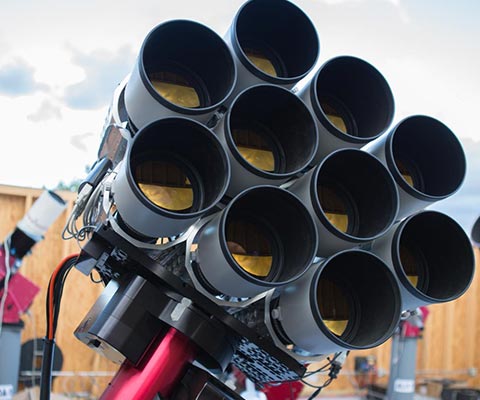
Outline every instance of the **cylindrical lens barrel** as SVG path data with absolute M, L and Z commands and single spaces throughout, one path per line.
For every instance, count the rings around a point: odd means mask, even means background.
M 366 149 L 383 161 L 389 169 L 397 184 L 400 198 L 400 208 L 398 218 L 400 219 L 420 210 L 437 201 L 447 198 L 456 192 L 463 182 L 466 171 L 466 160 L 461 144 L 453 132 L 438 120 L 428 116 L 417 115 L 408 117 L 401 121 L 392 131 L 369 144 Z
M 457 222 L 445 214 L 435 211 L 422 211 L 407 218 L 397 225 L 386 235 L 373 243 L 372 250 L 394 269 L 399 281 L 402 294 L 402 310 L 413 310 L 419 306 L 450 301 L 455 299 L 462 295 L 470 285 L 474 272 L 474 254 L 468 236 Z
M 296 181 L 289 189 L 300 197 L 314 217 L 320 238 L 318 250 L 318 255 L 324 257 L 332 255 L 336 252 L 357 246 L 374 240 L 386 232 L 394 222 L 398 209 L 398 193 L 391 175 L 382 163 L 375 157 L 361 150 L 355 149 L 342 149 L 334 152 L 327 157 L 315 168 Z
M 149 237 L 172 236 L 182 232 L 203 214 L 215 206 L 224 194 L 229 183 L 230 169 L 228 158 L 220 142 L 212 132 L 201 124 L 189 119 L 176 117 L 162 119 L 149 124 L 137 133 L 131 143 L 119 172 L 113 184 L 114 199 L 121 221 L 136 233 Z
M 475 247 L 479 248 L 480 246 L 480 216 L 475 222 L 472 228 L 471 233 L 471 239 Z
M 319 147 L 313 163 L 316 164 L 333 151 L 342 148 L 359 148 L 382 134 L 391 124 L 394 114 L 394 98 L 387 81 L 377 69 L 365 61 L 351 56 L 340 56 L 327 61 L 316 73 L 311 82 L 298 93 L 314 112 L 319 126 Z
M 280 185 L 306 167 L 312 159 L 316 151 L 318 138 L 317 131 L 313 116 L 304 103 L 287 89 L 273 85 L 258 85 L 245 90 L 236 98 L 227 114 L 214 130 L 226 146 L 232 167 L 232 177 L 227 193 L 231 197 L 252 186 L 265 184 L 272 185 Z
M 313 220 L 308 211 L 299 199 L 288 191 L 272 186 L 258 186 L 246 190 L 233 199 L 225 209 L 205 225 L 198 238 L 198 265 L 197 272 L 200 281 L 206 284 L 206 288 L 213 293 L 242 298 L 254 296 L 271 288 L 281 286 L 293 281 L 303 274 L 314 260 L 317 244 L 317 236 Z
M 21 220 L 17 224 L 12 234 L 8 237 L 9 243 L 9 250 L 12 255 L 21 260 L 38 241 L 42 240 L 44 235 L 48 229 L 64 210 L 66 206 L 66 202 L 57 194 L 50 190 L 45 190 L 33 204 Z
M 159 25 L 150 32 L 145 39 L 133 71 L 126 86 L 125 103 L 130 122 L 138 129 L 157 119 L 177 114 L 185 115 L 205 123 L 217 108 L 223 103 L 232 92 L 236 79 L 236 67 L 230 50 L 222 38 L 209 28 L 193 21 L 181 20 L 174 20 Z
M 237 66 L 238 74 L 235 94 L 252 85 L 264 82 L 280 85 L 290 88 L 309 73 L 315 64 L 319 53 L 319 40 L 314 26 L 307 15 L 293 3 L 283 0 L 249 0 L 238 11 L 225 38 L 226 42 L 231 46 Z
M 346 349 L 366 349 L 380 345 L 391 336 L 400 318 L 401 302 L 398 285 L 393 274 L 381 259 L 368 252 L 360 250 L 350 250 L 338 253 L 317 265 L 313 266 L 298 280 L 280 293 L 278 304 L 280 319 L 272 319 L 273 325 L 286 345 L 292 344 L 296 347 L 314 354 L 327 354 Z

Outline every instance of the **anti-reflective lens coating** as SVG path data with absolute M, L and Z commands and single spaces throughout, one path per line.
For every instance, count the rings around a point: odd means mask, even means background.
M 408 162 L 404 161 L 405 159 L 408 160 L 408 156 L 403 158 L 401 155 L 396 155 L 395 162 L 398 169 L 402 177 L 408 184 L 416 189 L 421 191 L 423 190 L 423 186 L 421 177 L 417 170 L 413 165 L 409 165 Z
M 234 34 L 243 55 L 254 67 L 265 74 L 273 77 L 298 79 L 306 75 L 315 63 L 319 50 L 319 43 L 315 28 L 307 16 L 296 6 L 288 1 L 249 1 L 239 11 L 235 20 Z
M 229 220 L 226 230 L 227 247 L 234 259 L 241 268 L 248 273 L 253 275 L 258 278 L 265 278 L 270 275 L 272 268 L 272 262 L 273 258 L 272 251 L 272 238 L 262 224 L 256 221 L 247 221 L 240 219 Z
M 275 61 L 273 54 L 269 56 L 267 51 L 261 49 L 250 47 L 245 47 L 244 51 L 246 55 L 249 60 L 253 64 L 259 69 L 265 73 L 272 76 L 279 76 L 283 75 L 280 69 L 279 60 Z M 275 64 L 278 64 L 276 69 Z
M 404 273 L 411 284 L 418 289 L 421 290 L 421 286 L 426 286 L 424 285 L 420 285 L 420 281 L 424 283 L 428 280 L 427 274 L 427 270 L 425 267 L 425 260 L 424 260 L 420 249 L 412 243 L 407 244 L 403 242 L 400 246 L 400 258 Z
M 142 48 L 141 59 L 145 76 L 154 90 L 165 100 L 177 106 L 185 108 L 208 108 L 220 103 L 231 93 L 236 78 L 234 61 L 226 43 L 217 34 L 207 27 L 193 21 L 181 20 L 174 20 L 159 25 L 151 31 L 145 40 Z
M 394 107 L 393 95 L 388 84 L 382 75 L 373 66 L 358 58 L 347 56 L 340 56 L 332 59 L 324 64 L 317 73 L 312 84 L 312 95 L 315 109 L 320 122 L 330 130 L 337 133 L 360 138 L 372 139 L 378 136 L 386 130 L 393 119 Z
M 268 132 L 268 129 L 260 124 L 251 123 L 253 125 L 243 127 L 239 126 L 234 128 L 232 132 L 232 137 L 239 152 L 246 161 L 255 167 L 262 170 L 270 172 L 274 172 L 279 163 L 279 151 L 275 149 L 274 145 L 271 140 L 272 134 Z M 277 158 L 277 164 L 275 161 Z
M 306 105 L 296 96 L 292 92 L 277 86 L 264 84 L 251 87 L 242 92 L 235 100 L 226 119 L 225 132 L 228 144 L 237 160 L 255 173 L 259 174 L 258 170 L 271 174 L 289 176 L 303 169 L 311 160 L 316 151 L 318 140 L 318 135 L 313 116 Z
M 150 124 L 145 127 L 136 134 L 129 154 L 131 174 L 134 182 L 145 197 L 154 205 L 168 211 L 189 214 L 211 206 L 218 201 L 224 191 L 229 179 L 228 172 L 229 170 L 225 152 L 219 141 L 212 132 L 202 125 L 192 120 L 181 118 L 164 118 Z
M 343 287 L 326 278 L 320 278 L 317 287 L 317 300 L 319 307 L 320 314 L 324 323 L 332 333 L 339 337 L 345 332 L 350 318 L 350 307 L 347 295 Z
M 358 136 L 358 132 L 355 123 L 355 121 L 346 108 L 337 101 L 331 98 L 325 97 L 319 98 L 320 105 L 324 113 L 331 124 L 335 126 L 338 130 L 345 134 L 353 136 Z
M 162 160 L 148 160 L 139 164 L 135 170 L 135 179 L 140 189 L 147 198 L 153 203 L 160 207 L 171 211 L 182 212 L 191 212 L 194 201 L 194 192 L 191 182 L 187 175 L 186 171 L 182 170 L 182 167 L 174 163 Z
M 317 307 L 323 323 L 330 332 L 345 343 L 362 348 L 367 348 L 385 341 L 392 333 L 400 314 L 400 295 L 397 284 L 393 275 L 385 264 L 371 253 L 353 250 L 340 253 L 330 258 L 318 277 L 316 284 L 312 287 L 316 292 Z
M 370 239 L 376 237 L 390 227 L 396 216 L 398 208 L 398 195 L 395 183 L 387 169 L 377 158 L 361 150 L 353 149 L 342 149 L 330 154 L 317 168 L 313 175 L 313 183 L 316 190 L 314 196 L 318 202 L 314 204 L 315 211 L 324 225 L 328 223 L 341 233 L 360 239 Z
M 394 257 L 395 267 L 401 269 L 400 274 L 406 277 L 409 284 L 419 292 L 427 297 L 430 302 L 447 301 L 457 298 L 465 291 L 471 281 L 474 267 L 474 259 L 470 242 L 464 230 L 452 219 L 446 215 L 435 211 L 424 211 L 411 217 L 405 222 L 400 232 L 398 243 L 398 251 Z M 395 262 L 395 257 L 399 258 L 400 263 Z
M 192 108 L 196 108 L 201 106 L 199 90 L 200 85 L 195 83 L 193 78 L 186 75 L 183 75 L 177 72 L 160 71 L 158 72 L 151 72 L 149 76 L 152 85 L 161 96 L 172 103 L 183 107 Z
M 412 187 L 423 195 L 443 198 L 451 195 L 459 188 L 464 179 L 466 168 L 465 156 L 461 145 L 453 132 L 438 120 L 425 116 L 413 116 L 405 119 L 396 126 L 388 141 L 391 151 L 388 156 L 393 158 L 397 172 L 393 171 L 396 175 L 400 174 L 401 178 L 400 183 L 405 182 L 406 189 Z
M 354 210 L 354 206 L 348 194 L 340 185 L 336 185 L 333 183 L 324 183 L 319 181 L 317 185 L 317 190 L 320 204 L 328 220 L 335 228 L 344 233 L 355 234 L 356 226 L 355 222 L 356 216 Z

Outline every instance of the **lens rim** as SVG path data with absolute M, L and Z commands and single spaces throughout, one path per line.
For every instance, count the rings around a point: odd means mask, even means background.
M 214 208 L 224 195 L 228 187 L 230 176 L 230 164 L 229 159 L 222 144 L 216 135 L 204 125 L 194 120 L 183 117 L 171 117 L 159 119 L 148 124 L 141 128 L 129 144 L 126 156 L 123 162 L 125 162 L 126 176 L 130 189 L 137 199 L 145 206 L 155 213 L 169 218 L 180 219 L 191 219 L 202 215 Z M 131 154 L 135 149 L 136 142 L 141 138 L 142 132 L 149 131 L 156 128 L 157 125 L 172 123 L 173 121 L 192 126 L 192 130 L 197 130 L 197 134 L 203 134 L 218 151 L 220 157 L 226 172 L 226 178 L 222 189 L 218 194 L 216 198 L 204 207 L 200 207 L 198 210 L 188 213 L 181 213 L 162 208 L 150 201 L 140 189 L 133 174 L 131 160 Z M 193 188 L 194 184 L 202 185 L 200 182 L 191 182 Z
M 430 296 L 416 287 L 409 281 L 401 262 L 400 253 L 400 244 L 403 234 L 409 223 L 417 217 L 421 217 L 430 216 L 443 219 L 448 223 L 459 233 L 464 232 L 463 228 L 454 219 L 443 213 L 432 210 L 418 212 L 404 219 L 395 230 L 392 241 L 391 252 L 392 263 L 397 276 L 403 286 L 409 293 L 423 301 L 429 303 L 442 303 L 451 301 L 456 299 L 463 295 L 468 289 L 474 277 L 475 263 L 475 258 L 472 246 L 470 244 L 469 237 L 465 234 L 465 251 L 469 253 L 464 256 L 470 260 L 472 272 L 464 289 L 452 296 L 443 299 Z
M 191 183 L 191 189 L 193 193 L 193 201 L 191 207 L 181 210 L 174 210 L 162 207 L 149 200 L 158 207 L 167 211 L 179 213 L 188 213 L 182 210 L 190 210 L 189 213 L 196 212 L 202 208 L 204 200 L 204 194 L 203 189 L 200 183 L 201 182 L 201 178 L 196 170 L 189 162 L 189 161 L 177 155 L 165 154 L 161 152 L 144 153 L 134 161 L 135 166 L 137 167 L 143 163 L 142 159 L 148 157 L 148 155 L 153 154 L 158 157 L 153 161 L 161 161 L 173 165 L 179 169 Z M 148 197 L 139 186 L 138 180 L 135 177 L 135 182 L 138 188 L 148 200 Z M 131 158 L 129 162 L 132 162 Z
M 230 31 L 230 40 L 234 51 L 241 63 L 248 71 L 258 78 L 270 83 L 282 85 L 293 84 L 305 77 L 314 67 L 318 59 L 318 55 L 320 50 L 320 41 L 314 25 L 308 16 L 296 5 L 288 1 L 282 0 L 282 6 L 291 8 L 290 12 L 295 13 L 299 18 L 303 18 L 308 26 L 314 42 L 313 44 L 316 48 L 316 56 L 308 70 L 297 76 L 285 77 L 272 76 L 264 72 L 253 64 L 244 51 L 239 39 L 237 29 L 239 22 L 243 15 L 242 14 L 246 8 L 250 7 L 252 3 L 266 3 L 271 2 L 273 7 L 278 7 L 280 1 L 278 0 L 273 1 L 267 0 L 249 0 L 241 6 L 234 17 Z M 269 50 L 274 51 L 269 47 L 268 45 Z M 280 56 L 278 59 L 281 60 Z
M 310 181 L 310 192 L 311 202 L 316 216 L 324 227 L 331 233 L 337 237 L 355 244 L 369 242 L 378 238 L 390 229 L 394 222 L 399 210 L 399 198 L 398 191 L 391 173 L 384 166 L 378 158 L 373 155 L 362 150 L 350 148 L 336 150 L 331 153 L 318 164 L 313 171 Z M 327 161 L 341 153 L 346 153 L 348 152 L 354 152 L 376 163 L 384 175 L 386 184 L 388 184 L 394 200 L 393 209 L 390 214 L 389 222 L 384 228 L 374 235 L 361 237 L 350 233 L 343 232 L 336 228 L 328 219 L 321 205 L 317 190 L 320 171 Z M 356 211 L 357 206 L 355 201 L 349 201 Z M 359 214 L 353 217 L 358 224 L 359 218 Z M 358 230 L 360 225 L 355 228 Z
M 272 171 L 268 171 L 257 167 L 254 164 L 250 163 L 243 157 L 238 148 L 239 147 L 235 138 L 234 137 L 234 133 L 229 128 L 229 136 L 231 136 L 236 153 L 233 153 L 235 157 L 237 152 L 242 158 L 245 162 L 257 170 L 262 171 L 268 173 L 277 175 L 286 172 L 280 172 L 285 169 L 285 155 L 283 150 L 279 143 L 278 139 L 273 135 L 270 129 L 265 129 L 266 135 L 262 136 L 257 134 L 270 148 L 274 159 L 275 166 L 279 166 Z M 279 172 L 274 171 L 278 168 Z M 258 123 L 254 125 L 262 125 Z
M 420 200 L 431 202 L 435 202 L 449 197 L 458 191 L 461 187 L 465 179 L 466 173 L 466 157 L 461 143 L 455 134 L 447 126 L 437 119 L 424 115 L 413 115 L 405 118 L 399 122 L 387 136 L 385 146 L 385 157 L 387 165 L 396 183 L 408 194 Z M 457 155 L 462 163 L 463 174 L 455 189 L 451 192 L 440 195 L 429 194 L 423 191 L 421 191 L 408 184 L 408 183 L 403 177 L 399 169 L 395 160 L 394 147 L 394 143 L 395 137 L 399 130 L 406 124 L 416 120 L 423 120 L 431 125 L 436 125 L 438 130 L 445 135 L 449 135 L 449 138 L 456 147 Z M 424 181 L 422 177 L 422 182 Z
M 395 109 L 394 97 L 391 89 L 387 81 L 380 71 L 376 69 L 373 65 L 359 58 L 351 56 L 338 56 L 331 59 L 324 63 L 316 73 L 310 85 L 310 93 L 311 101 L 315 114 L 322 125 L 328 132 L 341 140 L 356 144 L 365 144 L 379 137 L 387 131 L 393 120 Z M 319 93 L 317 88 L 318 82 L 322 73 L 327 67 L 339 62 L 353 62 L 369 70 L 370 73 L 376 76 L 377 80 L 384 92 L 388 104 L 384 105 L 388 108 L 386 113 L 387 117 L 387 121 L 383 129 L 374 135 L 366 137 L 364 136 L 358 136 L 358 126 L 356 130 L 357 135 L 352 135 L 341 131 L 329 120 L 320 103 Z M 334 101 L 342 103 L 339 99 L 335 98 Z M 353 117 L 352 122 L 357 125 Z M 345 110 L 349 111 L 348 107 L 344 107 Z M 347 113 L 351 115 L 352 112 Z
M 263 178 L 275 180 L 284 180 L 297 174 L 304 170 L 313 160 L 317 151 L 318 145 L 318 129 L 313 114 L 304 101 L 289 90 L 282 87 L 269 84 L 258 84 L 247 88 L 240 92 L 236 97 L 224 118 L 224 134 L 226 143 L 230 152 L 238 163 L 243 167 L 254 174 Z M 305 112 L 305 116 L 308 116 L 308 123 L 316 140 L 314 145 L 311 149 L 310 156 L 305 159 L 302 165 L 295 169 L 287 172 L 270 172 L 256 167 L 245 159 L 238 150 L 233 136 L 231 127 L 232 121 L 232 112 L 235 112 L 235 108 L 241 98 L 247 93 L 261 90 L 278 91 L 280 95 L 285 96 L 286 100 L 294 102 Z M 277 137 L 273 135 L 268 138 L 263 139 L 273 144 L 273 150 L 278 150 L 277 154 L 274 153 L 274 160 L 285 154 L 285 149 L 281 146 Z M 278 163 L 281 165 L 286 163 Z M 282 168 L 286 169 L 286 165 Z
M 313 317 L 317 325 L 324 335 L 338 346 L 354 350 L 361 350 L 376 347 L 380 345 L 390 338 L 399 321 L 401 313 L 401 295 L 395 275 L 388 267 L 383 260 L 371 252 L 359 249 L 349 249 L 337 253 L 327 258 L 315 272 L 311 281 L 310 286 L 309 298 Z M 352 309 L 355 313 L 349 320 L 345 331 L 340 337 L 334 334 L 326 325 L 323 321 L 317 301 L 317 293 L 318 283 L 321 275 L 330 263 L 339 257 L 343 257 L 354 252 L 364 257 L 371 257 L 373 261 L 381 265 L 389 281 L 392 285 L 392 295 L 396 304 L 395 311 L 395 316 L 385 334 L 374 342 L 363 346 L 355 345 L 349 342 L 357 334 L 361 321 L 359 317 L 360 314 L 359 303 L 352 292 L 348 293 L 353 303 Z
M 139 74 L 142 82 L 149 94 L 158 102 L 165 107 L 179 113 L 187 115 L 195 115 L 204 114 L 215 109 L 221 104 L 225 102 L 232 93 L 237 81 L 237 67 L 234 61 L 232 52 L 223 39 L 214 31 L 207 26 L 195 21 L 178 19 L 165 22 L 158 25 L 151 30 L 145 38 L 139 53 L 138 64 Z M 229 65 L 231 80 L 229 88 L 222 98 L 208 106 L 193 108 L 181 106 L 169 101 L 159 94 L 152 84 L 145 68 L 144 57 L 145 52 L 150 40 L 157 35 L 159 31 L 167 29 L 174 25 L 180 26 L 186 24 L 196 29 L 203 30 L 219 47 L 225 55 Z M 203 90 L 198 94 L 200 98 L 204 98 L 209 97 L 208 90 Z M 195 78 L 196 81 L 201 83 L 203 80 Z M 204 89 L 207 85 L 202 84 L 200 88 Z M 193 77 L 198 75 L 192 72 Z M 187 69 L 183 65 L 182 70 Z
M 219 243 L 224 257 L 234 272 L 247 281 L 256 285 L 270 288 L 282 286 L 286 285 L 298 279 L 308 270 L 314 259 L 316 254 L 318 243 L 318 235 L 314 223 L 308 210 L 297 196 L 290 192 L 275 186 L 267 185 L 260 185 L 246 189 L 235 197 L 222 212 L 219 221 Z M 229 212 L 242 197 L 246 196 L 253 191 L 260 191 L 276 191 L 277 197 L 283 196 L 284 200 L 295 204 L 311 223 L 309 228 L 312 238 L 311 249 L 309 257 L 302 268 L 301 272 L 292 275 L 289 279 L 280 281 L 274 281 L 257 278 L 253 275 L 247 272 L 236 262 L 228 248 L 226 235 L 227 221 Z M 274 276 L 270 279 L 274 279 L 279 276 L 285 267 L 284 246 L 281 239 L 269 223 L 265 226 L 272 232 L 272 269 L 270 273 Z M 278 261 L 278 265 L 273 264 Z
M 317 277 L 313 278 L 316 280 L 317 298 L 316 306 L 318 310 L 318 315 L 319 315 L 323 325 L 335 336 L 339 338 L 340 340 L 345 341 L 354 336 L 358 329 L 359 321 L 358 315 L 359 313 L 359 309 L 357 297 L 354 293 L 348 292 L 345 289 L 343 285 L 338 285 L 336 280 L 329 280 L 333 283 L 340 287 L 345 297 L 348 304 L 349 309 L 349 316 L 347 324 L 344 330 L 341 335 L 337 335 L 331 330 L 328 327 L 325 323 L 319 306 L 318 295 L 318 288 L 321 278 L 321 272 Z M 353 315 L 357 318 L 351 318 L 350 315 Z M 314 319 L 315 318 L 316 314 L 314 314 Z
M 347 232 L 342 231 L 329 221 L 319 196 L 318 193 L 318 178 L 317 180 L 317 187 L 316 192 L 319 199 L 320 208 L 330 224 L 337 230 L 346 234 L 356 237 L 356 234 L 358 234 L 359 224 L 359 213 L 357 207 L 350 194 L 345 190 L 343 190 L 342 184 L 335 184 L 335 182 L 327 182 L 322 186 L 335 189 L 339 189 L 339 191 L 335 191 L 335 193 L 341 200 L 345 206 L 346 212 L 347 218 L 348 216 Z
M 176 106 L 185 108 L 190 110 L 194 110 L 200 108 L 208 108 L 207 104 L 211 102 L 211 100 L 206 86 L 199 76 L 193 71 L 182 65 L 175 66 L 175 68 L 173 64 L 163 63 L 164 67 L 160 66 L 162 68 L 162 72 L 166 72 L 174 74 L 181 76 L 186 76 L 192 79 L 188 82 L 192 85 L 189 86 L 194 89 L 198 97 L 199 101 L 199 107 L 188 107 L 182 106 L 177 103 L 172 102 L 168 100 L 159 93 L 157 89 L 155 90 L 159 96 L 169 103 Z M 148 78 L 151 85 L 153 88 L 152 79 Z
M 260 217 L 254 217 L 247 215 L 242 221 L 255 223 L 256 225 L 260 226 L 262 233 L 266 232 L 265 238 L 269 243 L 271 247 L 272 262 L 269 273 L 264 277 L 260 277 L 250 273 L 243 268 L 234 258 L 231 251 L 228 248 L 228 244 L 227 245 L 227 250 L 230 256 L 228 259 L 229 264 L 235 263 L 236 267 L 254 278 L 268 283 L 272 283 L 274 279 L 278 277 L 283 266 L 284 261 L 281 252 L 282 247 L 279 235 L 272 228 L 268 221 Z M 223 243 L 228 243 L 228 239 L 227 235 L 225 233 L 225 241 L 221 240 L 221 248 L 224 249 Z M 225 221 L 225 230 L 228 229 L 229 216 L 226 216 Z M 238 214 L 235 219 L 239 219 Z
M 472 226 L 470 234 L 470 237 L 475 247 L 480 248 L 480 217 L 478 217 Z

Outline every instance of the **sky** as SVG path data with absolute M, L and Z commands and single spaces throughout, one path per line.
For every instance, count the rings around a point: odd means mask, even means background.
M 209 26 L 223 37 L 243 0 L 142 0 L 84 0 L 77 2 L 54 0 L 23 0 L 19 1 L 2 1 L 0 17 L 0 114 L 2 143 L 0 147 L 0 184 L 53 189 L 61 181 L 67 183 L 85 176 L 86 167 L 94 163 L 100 142 L 103 124 L 114 89 L 122 79 L 130 73 L 143 40 L 150 30 L 160 23 L 171 19 L 191 19 Z M 480 103 L 480 2 L 475 0 L 293 0 L 311 19 L 317 30 L 320 42 L 319 66 L 334 56 L 351 55 L 367 60 L 382 73 L 389 83 L 395 98 L 395 118 L 392 125 L 409 115 L 422 114 L 437 118 L 449 127 L 461 141 L 467 156 L 467 176 L 461 190 L 450 198 L 431 207 L 446 212 L 457 220 L 468 233 L 480 212 L 480 132 L 477 121 Z

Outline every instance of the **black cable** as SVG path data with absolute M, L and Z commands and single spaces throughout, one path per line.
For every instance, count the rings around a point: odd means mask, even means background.
M 54 316 L 53 326 L 54 328 L 53 333 L 54 337 L 57 329 L 58 318 L 60 310 L 60 304 L 63 293 L 64 284 L 67 277 L 72 268 L 76 262 L 76 258 L 67 261 L 59 274 L 59 279 L 55 280 L 54 293 L 55 293 L 54 298 L 54 307 L 55 305 Z
M 330 367 L 331 367 L 332 363 L 336 361 L 339 356 L 340 356 L 341 352 L 337 352 L 339 353 L 335 353 L 334 357 L 331 359 L 328 357 L 327 356 L 328 363 L 327 363 L 321 367 L 316 370 L 308 372 L 304 375 L 304 378 L 309 377 L 315 374 L 323 371 Z
M 52 380 L 51 378 L 51 374 L 53 367 L 54 354 L 55 344 L 55 340 L 50 340 L 45 337 L 44 340 L 41 375 L 40 382 L 40 400 L 49 400 L 50 398 Z
M 302 382 L 308 386 L 316 389 L 307 400 L 312 400 L 326 387 L 331 384 L 332 381 L 337 378 L 339 373 L 342 368 L 343 362 L 338 362 L 337 359 L 341 354 L 340 352 L 335 354 L 334 358 L 331 361 L 328 357 L 329 363 L 320 368 L 312 373 L 316 373 L 323 369 L 327 366 L 330 366 L 328 376 L 328 378 L 322 385 L 318 386 L 312 385 L 302 379 Z M 347 356 L 349 353 L 347 351 Z M 311 376 L 312 374 L 308 375 Z
M 47 327 L 44 343 L 41 376 L 40 381 L 40 400 L 50 400 L 51 387 L 52 381 L 53 358 L 55 346 L 55 337 L 62 295 L 65 281 L 70 271 L 77 261 L 77 255 L 71 255 L 63 260 L 61 264 L 56 268 L 51 277 L 49 283 L 47 290 L 46 303 L 46 315 Z

